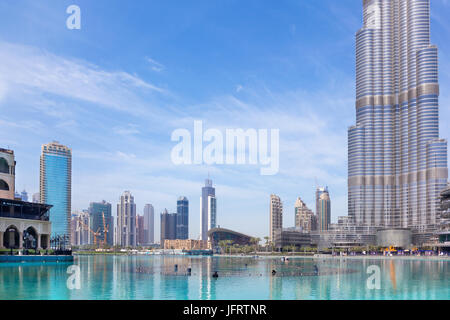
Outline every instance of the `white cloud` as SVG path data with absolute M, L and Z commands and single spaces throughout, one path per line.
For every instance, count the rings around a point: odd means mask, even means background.
M 154 94 L 166 94 L 166 90 L 149 83 L 138 77 L 122 71 L 118 72 L 101 70 L 99 67 L 80 60 L 64 58 L 36 48 L 22 45 L 0 42 L 0 85 L 0 94 L 4 89 L 6 84 L 10 90 L 15 90 L 22 94 L 32 92 L 38 92 L 52 94 L 63 97 L 86 101 L 96 105 L 139 114 L 145 113 L 148 105 L 142 97 Z
M 146 61 L 150 64 L 151 71 L 152 70 L 156 72 L 160 72 L 164 70 L 165 68 L 165 66 L 164 65 L 160 63 L 155 60 L 148 57 L 146 57 Z

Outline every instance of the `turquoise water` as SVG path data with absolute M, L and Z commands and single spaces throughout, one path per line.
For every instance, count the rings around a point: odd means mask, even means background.
M 224 257 L 143 256 L 77 256 L 74 263 L 80 267 L 80 289 L 69 290 L 66 283 L 70 275 L 66 272 L 70 264 L 64 263 L 0 263 L 0 300 L 13 299 L 120 299 L 194 299 L 234 299 L 241 300 L 262 299 L 299 299 L 303 300 L 314 299 L 406 299 L 450 299 L 450 261 L 410 260 L 382 260 L 294 259 L 284 262 L 279 259 L 264 258 Z M 367 268 L 372 265 L 378 266 L 380 271 L 380 289 L 369 290 L 367 286 Z M 319 276 L 313 271 L 316 264 L 319 270 Z M 192 267 L 192 272 L 189 277 L 186 270 Z M 219 279 L 211 276 L 217 270 Z M 271 273 L 272 269 L 278 271 L 274 277 Z M 179 267 L 175 273 L 175 264 Z

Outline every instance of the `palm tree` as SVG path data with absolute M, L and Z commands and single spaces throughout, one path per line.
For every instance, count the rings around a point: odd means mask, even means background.
M 251 241 L 250 242 L 255 245 L 255 255 L 257 252 L 257 246 L 261 240 L 260 238 L 251 238 Z
M 269 239 L 271 239 L 267 236 L 265 236 L 264 239 L 265 240 L 266 252 L 268 251 Z

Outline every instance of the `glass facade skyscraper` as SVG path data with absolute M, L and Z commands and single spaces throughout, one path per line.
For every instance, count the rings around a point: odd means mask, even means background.
M 354 224 L 381 227 L 398 227 L 411 228 L 420 233 L 433 232 L 439 223 L 439 194 L 445 187 L 448 179 L 447 160 L 447 141 L 439 138 L 439 115 L 438 50 L 436 46 L 430 44 L 430 0 L 363 0 L 363 16 L 364 26 L 356 33 L 356 125 L 349 129 L 348 142 L 349 171 L 348 176 L 348 205 L 349 215 Z
M 152 204 L 146 204 L 144 207 L 144 229 L 145 231 L 144 240 L 147 245 L 149 244 L 153 244 L 154 242 L 154 208 Z
M 90 227 L 94 232 L 98 231 L 100 235 L 97 238 L 98 243 L 105 243 L 105 233 L 106 235 L 106 243 L 111 246 L 113 245 L 113 237 L 114 233 L 113 228 L 112 208 L 111 204 L 105 201 L 100 202 L 94 202 L 90 203 L 89 209 Z M 93 243 L 93 236 L 91 233 L 91 239 L 90 243 Z M 103 222 L 103 215 L 105 220 Z
M 40 161 L 40 202 L 54 206 L 49 211 L 52 226 L 52 236 L 61 236 L 66 235 L 70 238 L 71 202 L 71 186 L 72 164 L 72 153 L 71 149 L 57 142 L 53 142 L 48 144 L 42 145 Z
M 187 198 L 185 197 L 180 197 L 177 201 L 177 239 L 182 239 L 184 240 L 189 238 L 189 202 Z
M 176 229 L 177 223 L 177 217 L 178 217 L 177 213 L 168 213 L 167 209 L 166 209 L 161 213 L 160 218 L 161 229 L 160 234 L 160 242 L 161 248 L 164 248 L 164 241 L 167 240 L 175 240 L 177 235 L 177 227 Z

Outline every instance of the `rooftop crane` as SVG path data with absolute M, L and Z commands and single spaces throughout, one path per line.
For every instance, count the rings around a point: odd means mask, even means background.
M 91 233 L 93 234 L 94 238 L 94 244 L 97 244 L 97 237 L 101 235 L 100 230 L 100 228 L 97 229 L 97 232 L 95 232 L 88 226 L 82 221 L 80 219 L 80 223 L 85 227 L 85 230 L 87 230 Z

